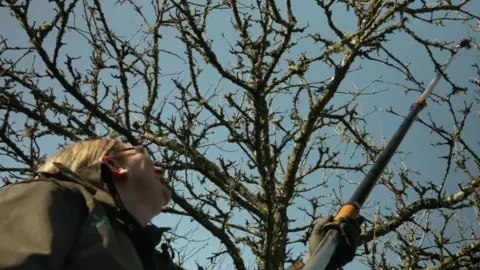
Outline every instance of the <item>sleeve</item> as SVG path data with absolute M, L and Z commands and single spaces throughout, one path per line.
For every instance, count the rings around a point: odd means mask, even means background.
M 48 181 L 33 181 L 28 183 L 13 184 L 0 189 L 0 269 L 20 269 L 25 270 L 36 269 L 40 270 L 47 269 L 51 270 L 62 269 L 67 256 L 75 243 L 78 225 L 86 210 L 86 206 L 78 202 L 84 200 L 81 194 Z

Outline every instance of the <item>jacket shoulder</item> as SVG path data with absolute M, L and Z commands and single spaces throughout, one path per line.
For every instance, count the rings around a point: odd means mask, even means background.
M 0 269 L 60 269 L 70 249 L 75 242 L 78 225 L 86 213 L 81 194 L 54 181 L 38 181 L 26 181 L 8 185 L 0 190 L 0 216 L 9 218 L 0 222 L 0 243 L 10 243 L 7 245 L 0 245 Z
M 36 190 L 37 193 L 44 195 L 59 192 L 64 194 L 81 192 L 81 185 L 73 185 L 70 183 L 64 183 L 55 179 L 47 178 L 39 178 L 37 179 L 30 179 L 14 183 L 9 184 L 1 188 L 0 189 L 0 193 L 20 192 L 27 192 L 31 190 Z
M 32 179 L 10 184 L 0 188 L 0 197 L 11 197 L 26 198 L 30 197 L 41 198 L 45 200 L 45 203 L 54 199 L 57 200 L 63 200 L 65 203 L 73 205 L 85 205 L 91 195 L 84 187 L 73 182 L 62 181 L 52 178 L 42 178 Z

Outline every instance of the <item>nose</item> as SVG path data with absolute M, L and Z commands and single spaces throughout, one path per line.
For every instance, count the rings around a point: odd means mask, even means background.
M 165 169 L 161 167 L 157 166 L 155 166 L 155 173 L 158 175 L 163 177 L 165 173 Z

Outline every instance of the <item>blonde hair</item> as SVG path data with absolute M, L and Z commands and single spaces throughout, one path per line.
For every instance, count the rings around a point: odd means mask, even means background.
M 37 169 L 37 172 L 42 172 L 55 173 L 59 171 L 53 163 L 55 162 L 60 163 L 71 169 L 74 173 L 86 167 L 93 165 L 98 162 L 99 159 L 113 149 L 118 145 L 118 141 L 114 139 L 97 139 L 95 140 L 85 140 L 76 142 L 65 149 L 54 154 L 54 155 L 47 159 L 45 163 Z

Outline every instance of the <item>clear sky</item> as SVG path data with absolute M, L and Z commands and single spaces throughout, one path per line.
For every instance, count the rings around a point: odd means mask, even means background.
M 444 163 L 437 157 L 446 153 L 429 145 L 439 140 L 424 127 L 415 123 L 406 139 L 401 146 L 401 150 L 410 153 L 406 163 L 411 169 L 417 169 L 421 171 L 417 181 L 434 181 L 442 178 Z M 190 258 L 185 266 L 188 269 L 196 269 L 195 260 L 204 265 L 211 252 L 220 251 L 218 242 L 207 232 L 198 226 L 188 218 L 180 218 L 170 215 L 160 215 L 154 219 L 154 223 L 160 226 L 177 226 L 176 233 L 180 235 L 189 231 L 196 234 L 197 243 L 189 243 L 188 248 L 193 251 L 197 248 L 202 249 Z M 390 37 L 386 46 L 405 62 L 411 62 L 411 69 L 417 78 L 427 84 L 434 75 L 433 65 L 429 60 L 425 50 L 404 33 Z M 418 97 L 417 93 L 405 93 L 402 88 L 391 85 L 378 83 L 368 88 L 369 92 L 389 89 L 379 95 L 359 97 L 359 114 L 366 114 L 376 107 L 387 108 L 406 114 L 410 106 Z M 403 75 L 391 69 L 364 61 L 357 61 L 352 68 L 362 67 L 362 69 L 349 75 L 341 85 L 340 90 L 346 92 L 361 88 L 381 76 L 381 80 L 405 83 Z M 447 72 L 451 79 L 460 85 L 469 87 L 470 92 L 454 100 L 455 109 L 461 109 L 463 102 L 472 100 L 474 88 L 467 82 L 476 75 L 471 65 L 480 61 L 478 50 L 459 53 Z M 217 13 L 209 20 L 208 37 L 214 40 L 213 46 L 221 62 L 226 64 L 234 59 L 229 55 L 226 40 L 233 41 L 237 36 L 231 29 L 229 12 Z M 120 36 L 131 37 L 141 26 L 142 22 L 129 6 L 110 6 L 105 2 L 106 15 L 113 30 Z M 411 23 L 411 28 L 431 39 L 459 41 L 469 36 L 480 38 L 459 23 L 447 23 L 447 27 L 432 26 L 421 23 Z M 326 23 L 322 10 L 316 7 L 315 1 L 295 1 L 294 12 L 300 25 L 309 22 L 309 32 L 320 32 L 328 36 L 332 35 Z M 381 143 L 382 136 L 389 138 L 403 119 L 384 113 L 373 113 L 367 117 L 369 131 L 376 143 Z M 89 62 L 90 48 L 80 36 L 70 32 L 65 40 L 67 44 L 64 51 L 76 56 L 83 56 L 75 63 L 80 72 Z M 21 45 L 26 43 L 25 35 L 5 9 L 0 9 L 0 29 L 3 35 L 8 36 L 10 44 Z M 428 106 L 422 113 L 421 118 L 426 120 L 429 115 L 450 130 L 453 122 L 449 113 L 442 107 L 430 101 Z M 35 0 L 30 15 L 30 20 L 40 23 L 51 18 L 53 4 L 45 0 Z M 162 54 L 160 59 L 163 73 L 171 73 L 182 72 L 186 66 L 172 55 Z M 342 9 L 335 9 L 335 21 L 342 31 L 348 32 L 356 29 L 356 21 Z M 173 32 L 167 31 L 162 34 L 161 46 L 179 54 L 184 53 L 184 48 Z M 480 133 L 479 119 L 470 118 L 464 133 L 464 141 L 476 142 Z M 332 71 L 322 66 L 313 66 L 306 74 L 306 81 L 320 80 L 333 76 Z M 299 52 L 305 52 L 308 56 L 318 54 L 319 49 L 318 45 L 303 41 L 289 52 L 289 57 L 294 58 Z M 393 205 L 392 195 L 382 187 L 378 187 L 370 196 L 384 207 Z M 218 82 L 218 73 L 207 67 L 200 83 L 204 90 Z M 454 173 L 449 177 L 448 190 L 455 191 L 458 184 L 464 182 L 461 173 Z M 55 152 L 58 142 L 55 138 L 44 139 L 41 150 L 50 153 Z M 140 102 L 146 95 L 145 89 L 140 85 L 133 89 L 135 94 L 132 102 Z M 451 91 L 450 87 L 442 80 L 434 91 L 438 94 L 443 95 Z M 305 224 L 310 221 L 303 215 L 292 210 L 291 214 L 296 220 L 295 225 Z M 278 108 L 288 108 L 292 101 L 284 97 L 277 100 Z M 170 81 L 164 80 L 162 86 L 164 97 L 173 87 Z M 344 269 L 368 269 L 355 260 Z M 213 160 L 226 153 L 209 150 L 206 155 Z M 247 265 L 254 265 L 255 261 L 249 251 L 245 250 Z M 337 95 L 332 102 L 339 105 L 348 98 L 344 95 Z M 27 58 L 18 63 L 20 67 L 30 67 L 33 59 Z M 470 11 L 480 10 L 480 1 L 476 1 L 468 7 Z M 448 55 L 442 52 L 436 52 L 437 60 L 443 62 Z M 348 187 L 342 191 L 346 200 L 353 191 L 353 187 Z M 41 80 L 40 85 L 58 86 L 55 82 Z M 294 246 L 296 254 L 301 254 L 306 250 L 299 246 Z M 473 211 L 465 211 L 464 216 L 468 219 L 473 218 Z M 0 155 L 0 163 L 5 164 L 12 162 Z M 361 175 L 352 174 L 348 176 L 360 182 Z M 183 240 L 174 243 L 175 247 L 180 247 L 186 244 Z M 152 13 L 146 10 L 147 20 L 153 21 Z M 480 145 L 471 143 L 475 150 L 480 153 Z M 345 154 L 343 161 L 351 163 L 349 155 Z M 473 107 L 473 111 L 480 111 L 478 103 Z M 313 182 L 316 175 L 305 180 Z M 114 80 L 106 74 L 104 80 Z M 331 190 L 324 190 L 321 194 L 329 194 Z M 226 82 L 222 85 L 227 88 L 232 86 Z M 176 113 L 172 108 L 166 115 Z M 244 215 L 238 214 L 237 220 L 241 220 Z M 149 1 L 141 1 L 146 8 Z M 135 41 L 142 42 L 137 37 L 133 37 Z M 194 182 L 195 175 L 189 175 Z M 220 138 L 225 134 L 215 134 Z M 78 19 L 80 24 L 80 9 Z

